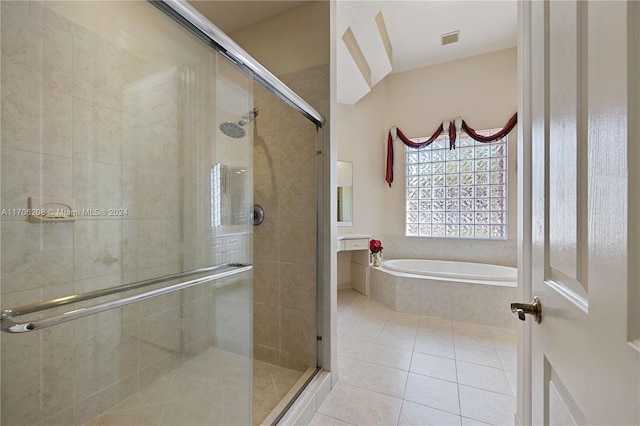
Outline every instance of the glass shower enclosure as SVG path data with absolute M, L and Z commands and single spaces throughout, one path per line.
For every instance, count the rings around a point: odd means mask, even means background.
M 1 82 L 1 231 L 1 425 L 155 425 L 252 424 L 277 417 L 277 407 L 282 410 L 320 365 L 316 355 L 317 222 L 308 223 L 312 264 L 307 256 L 303 261 L 313 273 L 312 323 L 308 308 L 302 322 L 291 316 L 287 321 L 306 325 L 295 330 L 303 344 L 280 349 L 277 357 L 255 359 L 254 299 L 256 279 L 268 279 L 272 262 L 294 263 L 285 258 L 265 260 L 258 270 L 254 266 L 254 248 L 273 238 L 269 233 L 270 207 L 266 208 L 266 227 L 252 226 L 258 121 L 271 113 L 256 109 L 256 97 L 265 96 L 257 81 L 306 115 L 300 126 L 311 126 L 307 150 L 316 152 L 317 127 L 323 118 L 256 63 L 247 55 L 188 6 L 177 2 L 114 2 L 2 1 L 0 6 Z M 280 398 L 265 405 L 259 386 L 265 374 L 272 376 L 278 371 L 289 378 Z M 313 165 L 313 188 L 319 176 Z

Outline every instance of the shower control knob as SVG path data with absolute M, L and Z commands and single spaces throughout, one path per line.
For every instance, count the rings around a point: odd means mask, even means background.
M 541 304 L 539 299 L 536 295 L 533 300 L 531 304 L 515 303 L 511 303 L 511 311 L 518 316 L 519 320 L 525 321 L 526 317 L 525 314 L 533 315 L 536 322 L 539 323 L 541 322 Z
M 264 220 L 265 215 L 264 210 L 261 206 L 257 204 L 253 206 L 252 219 L 252 225 L 256 226 L 261 224 Z

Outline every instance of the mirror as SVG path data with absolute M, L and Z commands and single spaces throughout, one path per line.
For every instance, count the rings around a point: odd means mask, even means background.
M 352 162 L 338 161 L 337 176 L 337 222 L 338 226 L 352 226 L 353 218 L 353 185 Z
M 229 166 L 218 163 L 211 168 L 211 201 L 212 210 L 211 215 L 212 227 L 246 224 L 247 221 L 249 208 L 245 200 L 242 196 L 245 183 L 246 168 Z

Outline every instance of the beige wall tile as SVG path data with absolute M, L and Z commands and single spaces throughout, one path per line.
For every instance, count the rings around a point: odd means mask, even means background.
M 316 224 L 314 219 L 290 219 L 280 224 L 279 232 L 281 237 L 280 256 L 280 260 L 284 262 L 300 263 L 312 265 L 316 263 Z
M 41 378 L 42 359 L 39 353 L 37 355 L 24 359 L 8 368 L 4 369 L 1 379 L 3 389 L 11 389 L 11 392 L 2 392 L 2 424 L 36 424 L 41 418 L 40 408 L 41 400 L 41 386 L 40 382 Z M 11 407 L 10 411 L 7 407 Z
M 272 176 L 276 174 L 280 171 L 280 150 L 277 148 L 281 132 L 273 130 L 269 131 L 262 130 L 263 125 L 262 122 L 267 120 L 261 112 L 259 116 L 260 122 L 255 124 L 258 131 L 254 141 L 253 158 L 253 165 L 254 177 L 263 179 L 267 176 Z
M 138 199 L 139 194 L 138 181 L 138 170 L 135 168 L 133 163 L 127 159 L 125 153 L 125 158 L 123 161 L 124 165 L 122 169 L 122 176 L 121 193 L 122 201 L 121 208 L 126 210 L 126 217 L 130 219 L 134 219 L 138 218 L 138 208 L 139 204 Z
M 2 292 L 7 293 L 73 281 L 73 223 L 62 223 L 51 226 L 26 222 L 10 221 L 3 221 L 1 225 L 2 233 Z
M 266 216 L 264 221 L 261 225 L 254 227 L 254 254 L 253 256 L 255 261 L 279 261 L 280 259 L 281 241 L 280 243 L 281 235 L 279 234 L 280 224 L 280 219 L 271 219 Z
M 297 354 L 285 351 L 280 351 L 280 359 L 278 365 L 286 368 L 293 369 L 299 371 L 306 371 L 309 367 L 314 368 L 317 364 L 316 357 L 315 353 L 311 355 L 307 356 Z
M 80 213 L 78 216 L 78 221 L 83 220 L 98 219 L 103 220 L 121 218 L 109 214 L 109 210 L 118 209 L 122 208 L 122 166 L 75 159 L 73 164 L 74 170 L 73 176 L 74 182 L 74 193 L 76 201 L 76 206 L 79 210 L 84 209 L 93 210 L 103 210 L 98 214 L 84 215 Z
M 280 206 L 281 189 L 276 175 L 268 175 L 266 176 L 255 176 L 253 189 L 254 193 L 254 203 L 262 206 L 265 212 L 265 216 L 272 219 L 279 218 L 280 214 L 279 206 Z
M 95 46 L 74 37 L 73 42 L 73 73 L 72 92 L 74 97 L 112 109 L 122 112 L 124 82 L 122 64 L 119 56 L 110 51 L 104 50 L 99 51 Z
M 29 197 L 66 198 L 72 198 L 73 192 L 72 159 L 12 149 L 2 148 L 2 168 L 3 172 L 2 187 L 2 209 L 27 209 L 29 205 L 28 201 Z M 26 215 L 8 215 L 2 215 L 2 220 L 28 220 Z
M 200 340 L 207 340 L 210 346 L 212 342 L 213 330 L 213 300 L 211 295 L 207 297 L 202 298 L 183 304 L 183 319 L 184 329 L 182 345 L 186 346 Z
M 296 174 L 279 175 L 278 180 L 282 183 L 278 184 L 281 190 L 280 201 L 280 217 L 285 218 L 298 218 L 315 219 L 316 213 L 316 178 L 315 173 L 304 172 Z M 311 146 L 306 148 L 311 151 Z
M 75 387 L 75 400 L 80 401 L 121 380 L 137 372 L 138 364 L 137 324 L 129 324 L 120 329 L 109 331 L 92 338 L 81 341 L 75 346 L 74 361 L 76 378 Z
M 381 303 L 390 308 L 396 310 L 396 286 L 395 277 L 375 269 L 371 269 L 370 283 L 371 299 Z
M 78 280 L 121 273 L 121 220 L 79 220 L 74 223 L 74 278 Z M 95 243 L 100 240 L 100 244 Z
M 281 344 L 282 350 L 309 357 L 314 356 L 316 351 L 316 347 L 315 312 L 303 311 L 296 309 L 284 308 L 283 306 L 281 316 Z
M 1 348 L 1 361 L 3 369 L 14 368 L 10 366 L 41 353 L 41 344 L 42 332 L 33 332 L 16 334 L 4 333 L 0 334 Z M 3 294 L 2 297 L 2 309 L 7 309 L 13 307 L 31 303 L 35 301 L 39 301 L 41 296 L 41 288 Z
M 312 312 L 316 312 L 316 269 L 315 265 L 310 265 L 282 263 L 281 267 L 282 271 L 281 285 L 280 289 L 281 295 L 282 306 Z
M 2 61 L 3 75 L 22 79 L 32 84 L 39 85 L 64 93 L 69 93 L 71 86 L 71 35 L 66 33 L 43 22 L 23 8 L 11 6 L 5 9 L 2 18 L 3 38 Z
M 145 219 L 138 222 L 138 242 L 139 246 L 138 259 L 140 268 L 145 268 L 167 264 L 176 263 L 182 256 L 181 243 L 180 224 L 177 219 Z
M 122 164 L 122 145 L 123 135 L 122 114 L 118 111 L 77 99 L 73 99 L 73 141 L 74 157 L 80 159 L 114 164 L 118 165 Z
M 76 341 L 99 335 L 110 331 L 120 329 L 125 322 L 123 312 L 126 308 L 121 308 L 107 311 L 76 320 L 70 323 L 73 327 L 74 336 Z M 73 293 L 80 293 L 102 289 L 119 285 L 123 282 L 120 274 L 111 275 L 88 279 L 74 282 L 74 289 Z M 75 306 L 89 306 L 115 299 L 119 296 L 107 296 L 96 300 L 83 302 Z
M 277 349 L 260 345 L 254 342 L 253 349 L 253 356 L 255 360 L 263 361 L 270 364 L 279 365 L 279 355 L 280 351 Z
M 55 155 L 71 156 L 71 96 L 35 85 L 26 81 L 10 78 L 3 75 L 2 104 L 3 121 L 2 132 L 2 146 Z
M 255 303 L 259 303 L 271 305 L 279 305 L 281 298 L 281 271 L 282 264 L 274 262 L 255 261 L 253 271 L 253 299 Z
M 136 220 L 126 219 L 128 220 L 122 220 L 121 225 L 122 237 L 121 244 L 122 266 L 122 271 L 137 271 L 138 267 L 138 224 Z
M 73 345 L 70 344 L 62 346 L 58 346 L 54 348 L 49 347 L 45 347 L 42 354 L 42 373 L 41 382 L 42 386 L 41 405 L 42 417 L 48 417 L 64 409 L 72 404 L 74 400 L 75 379 L 76 379 L 74 368 L 74 352 Z
M 302 173 L 307 173 L 311 176 L 315 176 L 316 166 L 316 127 L 310 123 L 304 126 L 279 131 L 279 141 L 275 148 L 279 151 L 280 165 L 279 172 L 287 174 Z M 315 194 L 315 185 L 314 187 L 314 196 Z
M 183 334 L 181 329 L 180 308 L 174 308 L 169 310 L 146 317 L 139 322 L 139 328 L 140 332 L 138 337 L 139 353 L 138 366 L 142 368 L 149 366 L 170 355 L 179 352 L 182 346 L 182 340 Z
M 259 303 L 254 303 L 253 322 L 254 330 L 253 335 L 254 345 L 259 345 L 274 348 L 280 348 L 280 314 L 281 308 L 278 306 L 266 305 Z
M 227 348 L 231 351 L 237 351 L 238 353 L 247 356 L 250 352 L 251 336 L 251 332 L 253 325 L 253 308 L 251 300 L 251 282 L 245 277 L 240 279 L 236 282 L 225 287 L 217 288 L 214 293 L 215 301 L 215 318 L 214 320 L 217 343 L 220 344 L 226 338 L 228 343 L 234 345 Z
M 167 68 L 161 71 L 146 76 L 123 88 L 124 108 L 125 114 L 139 117 L 153 128 L 162 128 L 172 134 L 176 134 L 178 123 L 178 84 L 176 68 Z
M 181 177 L 177 175 L 158 172 L 140 170 L 138 174 L 138 214 L 141 219 L 179 219 L 181 211 L 180 201 L 183 188 L 183 181 Z
M 123 151 L 126 159 L 132 161 L 142 169 L 168 172 L 169 171 L 177 170 L 181 160 L 181 154 L 177 133 L 170 131 L 164 126 L 152 123 L 138 117 L 127 114 L 123 114 Z

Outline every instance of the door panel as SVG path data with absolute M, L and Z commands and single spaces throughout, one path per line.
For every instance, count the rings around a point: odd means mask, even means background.
M 578 266 L 577 245 L 578 236 L 577 181 L 578 160 L 577 156 L 578 144 L 577 112 L 579 101 L 577 91 L 577 74 L 578 51 L 569 47 L 577 45 L 577 10 L 575 2 L 554 2 L 549 5 L 551 12 L 549 16 L 549 66 L 551 75 L 557 76 L 549 81 L 549 134 L 549 151 L 557 155 L 549 157 L 549 189 L 550 193 L 549 208 L 555 213 L 549 217 L 549 261 L 551 269 L 569 278 L 576 279 Z
M 542 323 L 532 325 L 532 424 L 640 424 L 640 361 L 638 352 L 629 345 L 627 325 L 629 317 L 627 305 L 628 284 L 628 210 L 627 123 L 628 118 L 627 41 L 628 3 L 620 1 L 604 2 L 547 1 L 531 3 L 532 93 L 532 278 L 533 294 L 540 297 L 542 305 Z
M 545 419 L 545 424 L 556 425 L 572 425 L 587 424 L 583 414 L 549 362 L 545 358 L 545 393 L 548 399 L 545 403 L 548 407 L 548 419 Z

